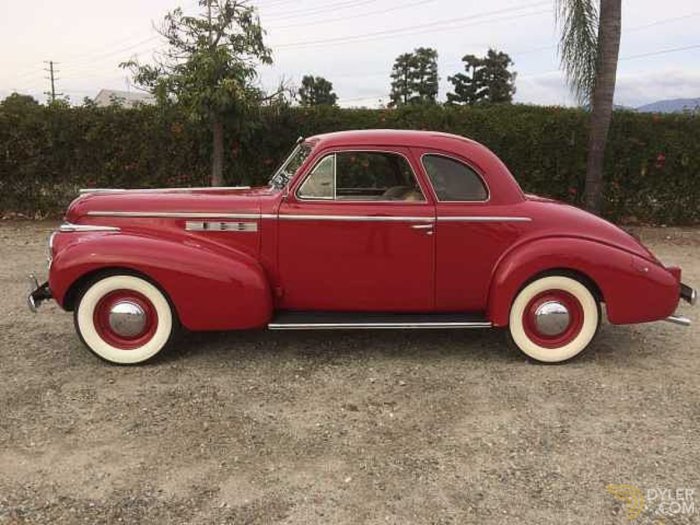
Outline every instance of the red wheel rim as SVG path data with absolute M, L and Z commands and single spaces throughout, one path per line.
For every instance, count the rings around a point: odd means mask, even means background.
M 581 331 L 584 320 L 583 307 L 577 298 L 571 293 L 561 290 L 548 290 L 537 295 L 529 301 L 523 313 L 523 327 L 528 338 L 537 345 L 547 348 L 558 348 L 566 345 L 576 338 Z M 569 321 L 563 331 L 554 335 L 544 334 L 538 326 L 536 312 L 546 303 L 553 303 L 561 305 L 568 311 Z
M 131 290 L 117 290 L 109 293 L 100 299 L 94 311 L 93 319 L 95 328 L 99 336 L 108 344 L 121 350 L 130 350 L 141 347 L 149 341 L 154 335 L 158 325 L 158 318 L 156 309 L 149 299 L 141 293 Z M 110 315 L 114 307 L 121 303 L 130 303 L 137 306 L 144 314 L 144 323 L 143 328 L 133 335 L 127 336 L 117 333 L 113 328 L 110 322 Z

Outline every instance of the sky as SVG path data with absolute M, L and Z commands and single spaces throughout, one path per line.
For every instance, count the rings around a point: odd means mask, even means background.
M 274 65 L 261 68 L 259 82 L 270 91 L 282 80 L 298 86 L 304 74 L 322 75 L 332 82 L 341 106 L 377 106 L 388 103 L 390 69 L 396 56 L 419 47 L 433 47 L 439 52 L 440 100 L 444 100 L 451 85 L 446 78 L 462 69 L 461 57 L 466 54 L 484 55 L 490 46 L 509 54 L 516 65 L 516 102 L 552 105 L 575 105 L 559 67 L 553 0 L 326 0 L 253 0 L 267 34 L 266 41 L 273 51 Z M 36 0 L 30 3 L 0 0 L 0 99 L 15 91 L 30 94 L 43 101 L 49 86 L 45 61 L 56 61 L 57 91 L 69 96 L 72 102 L 95 96 L 101 88 L 131 90 L 128 73 L 118 68 L 119 63 L 134 57 L 146 63 L 163 44 L 154 28 L 168 11 L 180 6 L 192 15 L 200 9 L 196 0 L 123 0 L 116 2 L 97 0 Z M 623 0 L 623 30 L 615 103 L 632 107 L 663 99 L 700 97 L 700 2 L 696 0 Z

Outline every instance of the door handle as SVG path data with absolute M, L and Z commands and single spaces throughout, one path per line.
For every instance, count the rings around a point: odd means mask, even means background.
M 415 224 L 411 226 L 412 229 L 421 230 L 433 229 L 433 224 Z

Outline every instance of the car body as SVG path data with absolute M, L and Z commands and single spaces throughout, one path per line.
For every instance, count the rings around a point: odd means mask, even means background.
M 507 327 L 515 343 L 529 357 L 542 362 L 562 362 L 580 353 L 596 335 L 603 302 L 609 322 L 617 325 L 669 319 L 685 325 L 690 321 L 674 314 L 681 297 L 694 304 L 697 292 L 681 282 L 681 268 L 665 266 L 633 236 L 603 219 L 564 203 L 524 194 L 504 163 L 485 146 L 466 138 L 439 132 L 369 130 L 331 133 L 300 140 L 266 187 L 141 190 L 87 190 L 69 206 L 64 223 L 50 239 L 51 260 L 48 281 L 28 296 L 32 306 L 50 297 L 66 310 L 75 312 L 77 332 L 92 351 L 109 361 L 126 364 L 142 362 L 161 351 L 179 325 L 191 330 L 346 328 L 444 328 Z

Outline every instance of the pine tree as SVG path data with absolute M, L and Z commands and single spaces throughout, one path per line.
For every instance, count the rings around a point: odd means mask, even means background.
M 437 51 L 431 48 L 418 48 L 412 53 L 405 53 L 396 58 L 391 75 L 391 99 L 390 106 L 394 107 L 411 104 L 432 103 L 436 102 L 438 91 L 438 80 Z
M 298 94 L 301 106 L 308 106 L 327 105 L 332 106 L 336 104 L 338 96 L 333 91 L 333 84 L 326 79 L 320 76 L 305 75 L 302 79 L 302 84 Z
M 405 105 L 409 103 L 410 98 L 412 94 L 412 76 L 413 65 L 415 61 L 412 53 L 405 53 L 396 58 L 391 75 L 391 99 L 390 106 L 396 106 Z
M 515 85 L 515 79 L 517 74 L 508 70 L 513 63 L 508 54 L 491 49 L 489 49 L 487 55 L 483 60 L 482 65 L 483 66 L 481 80 L 486 89 L 485 94 L 485 101 L 493 103 L 511 103 L 516 90 Z
M 421 103 L 435 103 L 437 98 L 439 82 L 437 61 L 438 55 L 437 51 L 431 48 L 419 48 L 414 51 L 414 68 L 412 73 L 413 87 L 416 99 L 415 101 Z
M 515 83 L 516 73 L 508 70 L 513 63 L 508 54 L 489 49 L 487 55 L 482 58 L 471 55 L 465 55 L 462 59 L 465 65 L 465 73 L 458 73 L 447 78 L 454 85 L 454 93 L 447 93 L 448 103 L 472 105 L 483 102 L 496 103 L 511 103 L 515 90 Z
M 474 55 L 465 55 L 462 59 L 465 65 L 465 73 L 458 73 L 453 76 L 448 76 L 448 81 L 452 83 L 454 87 L 454 93 L 447 93 L 447 102 L 450 104 L 462 104 L 473 105 L 480 101 L 483 93 L 483 84 L 481 70 L 482 64 L 482 60 Z

